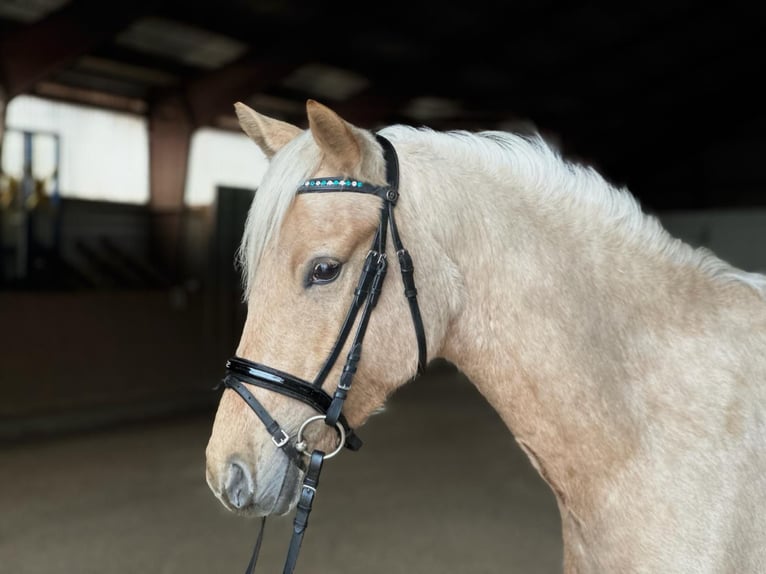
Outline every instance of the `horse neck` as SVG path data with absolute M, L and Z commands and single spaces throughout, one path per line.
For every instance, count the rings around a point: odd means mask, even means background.
M 674 372 L 677 355 L 670 342 L 688 332 L 716 333 L 716 305 L 725 303 L 722 293 L 732 286 L 716 280 L 699 265 L 699 254 L 669 237 L 657 223 L 643 215 L 630 197 L 613 189 L 593 173 L 551 178 L 553 189 L 545 187 L 545 178 L 516 176 L 502 172 L 479 176 L 462 161 L 441 159 L 440 180 L 454 183 L 439 186 L 441 207 L 421 203 L 417 224 L 438 243 L 456 276 L 452 282 L 453 298 L 460 298 L 459 310 L 450 319 L 440 354 L 460 368 L 495 408 L 558 494 L 584 492 L 605 473 L 619 468 L 639 447 L 646 424 L 643 415 L 652 416 L 651 405 L 675 394 L 672 385 L 685 385 L 683 374 L 677 380 L 656 375 L 656 368 Z M 603 186 L 603 190 L 579 189 L 586 185 Z M 443 225 L 451 213 L 454 225 Z M 415 185 L 428 187 L 427 177 Z M 424 288 L 444 289 L 443 285 Z

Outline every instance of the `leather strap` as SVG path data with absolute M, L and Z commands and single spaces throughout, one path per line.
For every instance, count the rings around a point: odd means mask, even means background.
M 262 516 L 261 523 L 256 541 L 250 560 L 246 569 L 245 574 L 252 574 L 254 573 L 258 558 L 264 535 L 266 520 L 266 516 Z
M 379 255 L 375 248 L 378 241 L 377 233 L 371 249 L 368 253 L 356 288 L 354 291 L 354 297 L 338 336 L 328 357 L 312 383 L 314 386 L 321 387 L 329 372 L 334 365 L 348 337 L 356 319 L 357 314 L 367 296 L 371 284 L 375 274 L 377 260 Z
M 299 453 L 291 442 L 289 435 L 280 425 L 276 420 L 272 418 L 268 412 L 242 382 L 235 377 L 230 375 L 224 378 L 222 382 L 223 385 L 235 391 L 249 406 L 263 423 L 272 440 L 277 448 L 281 449 L 296 466 L 303 470 L 305 466 L 301 453 Z
M 308 519 L 312 509 L 319 482 L 319 477 L 322 469 L 325 453 L 316 449 L 311 455 L 308 467 L 305 471 L 305 474 L 293 524 L 293 531 L 284 566 L 283 574 L 293 574 L 297 561 L 305 532 L 308 525 Z M 263 539 L 265 529 L 266 517 L 264 516 L 261 521 L 259 532 L 250 560 L 244 574 L 250 574 L 254 573 Z
M 316 494 L 325 453 L 319 450 L 313 450 L 304 479 L 293 525 L 293 531 L 284 567 L 283 574 L 292 574 L 294 570 L 305 532 L 308 525 L 308 521 Z
M 398 156 L 393 145 L 388 139 L 379 134 L 375 134 L 375 138 L 382 148 L 386 164 L 386 178 L 388 188 L 385 199 L 393 205 L 398 201 L 399 193 L 399 167 Z
M 386 206 L 389 213 L 389 219 L 393 244 L 399 260 L 405 296 L 407 297 L 418 345 L 418 361 L 417 374 L 421 374 L 425 369 L 427 361 L 427 344 L 424 327 L 417 299 L 417 292 L 414 279 L 414 268 L 411 257 L 402 242 L 394 216 L 393 209 L 399 196 L 399 183 L 400 179 L 398 158 L 395 149 L 389 140 L 376 133 L 376 139 L 383 148 L 386 161 L 386 175 L 390 190 L 391 198 Z
M 390 218 L 392 235 L 392 241 L 394 244 L 399 263 L 402 280 L 404 287 L 404 294 L 407 299 L 416 336 L 418 348 L 418 360 L 417 375 L 423 374 L 427 363 L 427 345 L 424 326 L 417 299 L 417 290 L 414 279 L 414 266 L 412 258 L 402 242 L 394 219 L 393 212 L 391 212 Z M 392 210 L 392 206 L 388 208 Z
M 352 384 L 361 355 L 363 342 L 368 327 L 371 314 L 377 303 L 387 271 L 387 260 L 385 256 L 379 256 L 377 268 L 359 323 L 338 384 L 334 393 L 332 402 L 326 413 L 325 423 L 330 426 L 334 426 L 341 416 L 342 408 Z
M 390 185 L 382 186 L 378 186 L 363 182 L 346 178 L 313 178 L 308 180 L 297 189 L 297 193 L 349 192 L 369 194 L 378 196 L 385 199 L 390 190 Z

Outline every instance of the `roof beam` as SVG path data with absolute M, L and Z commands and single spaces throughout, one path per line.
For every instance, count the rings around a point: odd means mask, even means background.
M 299 63 L 273 59 L 256 58 L 250 53 L 223 67 L 204 75 L 188 83 L 185 92 L 190 111 L 196 125 L 212 125 L 219 115 L 233 113 L 233 104 L 248 97 L 253 94 L 264 90 L 275 84 L 298 67 Z
M 20 27 L 0 39 L 0 80 L 9 98 L 28 91 L 40 80 L 48 76 L 99 44 L 110 40 L 116 34 L 136 19 L 158 8 L 161 3 L 148 0 L 137 0 L 130 2 L 105 2 L 101 0 L 79 0 L 70 3 L 60 10 L 36 23 Z

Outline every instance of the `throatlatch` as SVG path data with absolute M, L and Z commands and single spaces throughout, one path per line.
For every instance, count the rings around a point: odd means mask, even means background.
M 346 178 L 318 178 L 306 180 L 298 189 L 296 194 L 346 192 L 373 194 L 382 199 L 379 224 L 356 287 L 351 304 L 330 353 L 312 382 L 261 364 L 237 357 L 228 360 L 222 385 L 238 393 L 263 423 L 275 444 L 305 475 L 295 517 L 293 534 L 283 573 L 293 573 L 315 495 L 323 460 L 333 456 L 344 447 L 358 451 L 362 443 L 346 421 L 342 411 L 361 357 L 364 339 L 372 312 L 378 301 L 388 269 L 386 250 L 389 229 L 400 268 L 405 296 L 408 302 L 418 345 L 418 363 L 416 376 L 424 371 L 427 359 L 426 337 L 417 298 L 412 259 L 402 242 L 394 217 L 394 209 L 399 197 L 399 166 L 395 148 L 386 138 L 376 134 L 376 139 L 382 147 L 386 164 L 387 186 L 379 186 Z M 248 389 L 246 385 L 255 385 L 300 400 L 321 414 L 308 420 L 302 425 L 295 442 Z M 316 449 L 310 456 L 308 466 L 303 462 L 308 450 L 300 438 L 307 423 L 321 418 L 328 425 L 336 428 L 340 437 L 338 449 L 329 455 Z M 356 329 L 336 388 L 332 397 L 321 388 L 336 362 L 355 325 Z M 264 518 L 246 574 L 251 574 L 254 570 L 263 536 Z

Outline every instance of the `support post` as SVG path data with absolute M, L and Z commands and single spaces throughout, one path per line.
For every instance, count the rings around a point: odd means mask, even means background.
M 159 262 L 167 267 L 172 281 L 178 280 L 180 258 L 182 251 L 182 239 L 185 189 L 191 138 L 194 126 L 184 98 L 178 95 L 170 95 L 159 100 L 150 108 L 149 116 L 150 209 L 155 243 Z

